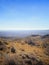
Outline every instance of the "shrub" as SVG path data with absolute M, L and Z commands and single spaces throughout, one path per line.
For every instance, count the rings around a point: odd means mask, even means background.
M 13 46 L 11 49 L 12 54 L 13 53 L 15 53 L 15 50 Z

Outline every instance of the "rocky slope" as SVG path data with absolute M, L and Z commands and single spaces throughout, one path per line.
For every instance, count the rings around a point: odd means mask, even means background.
M 10 38 L 6 38 L 4 37 L 5 38 L 0 38 L 0 65 L 49 65 L 49 35 L 42 36 L 38 35 L 32 35 L 25 38 L 21 39 L 10 39 L 12 38 L 8 39 Z

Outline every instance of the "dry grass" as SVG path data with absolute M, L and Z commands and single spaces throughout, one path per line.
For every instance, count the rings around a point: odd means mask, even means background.
M 29 42 L 25 42 L 25 39 L 19 40 L 19 42 L 15 40 L 11 40 L 5 39 L 7 40 L 3 39 L 0 38 L 0 41 L 3 42 L 3 43 L 6 48 L 5 50 L 0 50 L 0 65 L 35 65 L 39 64 L 40 65 L 49 65 L 49 55 L 47 55 L 43 52 L 46 52 L 45 48 L 43 46 L 43 42 L 46 43 L 46 41 L 49 45 L 49 40 L 47 38 L 43 40 L 46 40 L 44 41 L 38 37 L 39 38 L 33 37 L 35 38 L 31 37 L 31 40 L 35 43 L 37 44 L 35 45 L 31 45 L 27 43 Z M 12 54 L 11 49 L 12 48 L 14 48 L 14 52 Z M 27 37 L 26 40 L 28 40 Z M 37 45 L 38 43 L 39 45 L 40 46 Z M 22 41 L 23 41 L 23 42 L 22 43 Z M 6 43 L 5 44 L 5 42 L 6 42 Z M 0 45 L 0 47 L 1 47 L 1 46 Z M 48 51 L 47 50 L 47 52 L 48 52 Z

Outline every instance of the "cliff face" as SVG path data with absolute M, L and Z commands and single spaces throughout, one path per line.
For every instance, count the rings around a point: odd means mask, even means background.
M 4 36 L 4 38 L 0 38 L 0 65 L 49 65 L 49 36 L 45 35 L 47 36 L 41 36 L 37 35 L 35 36 L 31 35 L 33 36 L 29 36 L 25 38 L 16 40 L 17 39 L 10 39 L 12 38 L 8 39 L 7 37 L 7 40 Z

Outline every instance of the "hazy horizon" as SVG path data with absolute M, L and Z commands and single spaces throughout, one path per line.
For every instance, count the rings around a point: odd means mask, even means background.
M 6 31 L 0 31 L 0 37 L 26 37 L 32 35 L 45 35 L 49 34 L 49 30 L 17 30 L 13 31 L 10 30 Z

